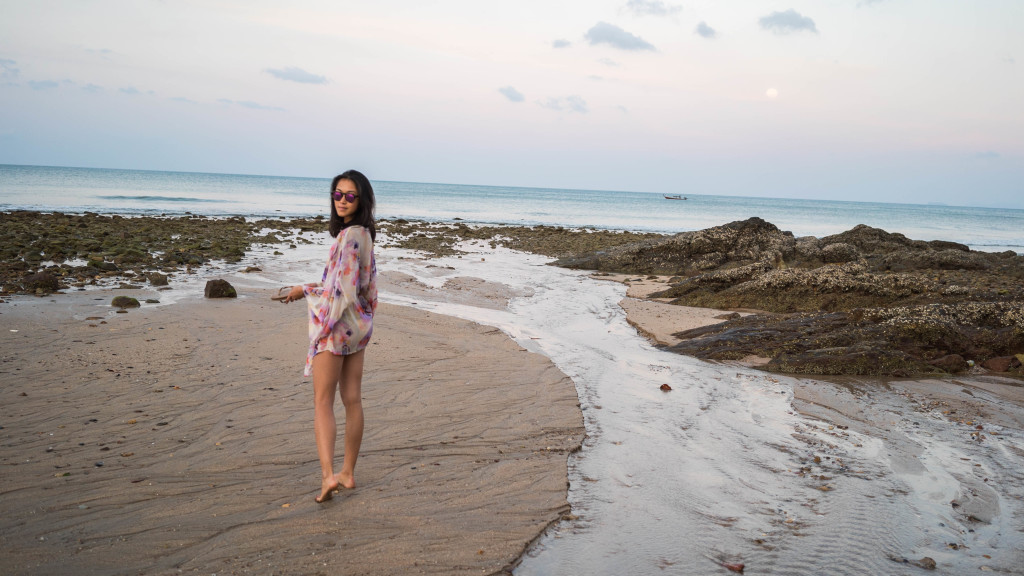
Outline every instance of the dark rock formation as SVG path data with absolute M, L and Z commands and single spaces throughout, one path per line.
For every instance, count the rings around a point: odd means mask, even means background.
M 912 375 L 965 370 L 967 359 L 980 363 L 992 357 L 1024 352 L 1024 257 L 1011 252 L 996 254 L 971 251 L 965 245 L 941 241 L 919 241 L 863 225 L 833 236 L 796 238 L 759 218 L 563 258 L 556 265 L 632 274 L 650 272 L 676 276 L 667 289 L 652 296 L 672 299 L 674 304 L 725 309 L 756 309 L 771 312 L 727 321 L 719 325 L 675 334 L 685 340 L 671 349 L 703 358 L 736 360 L 751 355 L 771 357 L 767 370 L 815 374 L 849 374 Z
M 147 279 L 152 286 L 168 286 L 168 276 L 166 275 L 154 272 L 147 275 Z
M 237 294 L 235 289 L 231 284 L 224 280 L 220 279 L 215 279 L 207 282 L 204 291 L 205 298 L 236 298 Z
M 757 263 L 761 267 L 771 267 L 796 254 L 796 240 L 790 232 L 780 231 L 776 226 L 759 218 L 750 219 L 694 232 L 689 232 L 562 258 L 552 264 L 575 269 L 587 269 L 634 274 L 654 274 L 691 276 L 708 271 Z
M 11 211 L 0 214 L 4 225 L 0 227 L 0 293 L 36 293 L 36 288 L 26 288 L 22 281 L 28 273 L 47 271 L 65 285 L 80 287 L 97 283 L 97 279 L 143 278 L 158 271 L 167 272 L 212 261 L 238 262 L 253 244 L 277 243 L 281 241 L 274 231 L 327 231 L 324 218 L 267 219 L 250 221 L 240 217 L 210 218 L 197 216 L 175 217 L 123 217 L 118 215 L 45 213 L 29 211 Z M 55 263 L 43 269 L 41 265 L 46 259 Z M 80 258 L 85 265 L 71 264 Z
M 717 360 L 737 360 L 752 355 L 772 358 L 765 368 L 772 371 L 808 374 L 840 374 L 914 376 L 926 374 L 953 373 L 967 369 L 966 359 L 983 360 L 1024 350 L 1024 307 L 1014 303 L 963 304 L 865 309 L 827 313 L 767 314 L 752 315 L 714 325 L 676 333 L 683 341 L 668 349 L 701 358 Z M 1013 368 L 1009 361 L 1001 371 Z
M 30 293 L 43 294 L 48 294 L 56 291 L 61 288 L 59 279 L 49 272 L 41 271 L 27 276 L 22 281 L 23 290 Z
M 126 296 L 115 296 L 111 302 L 111 306 L 116 307 L 123 309 L 130 308 L 137 308 L 141 306 L 138 300 L 134 298 Z

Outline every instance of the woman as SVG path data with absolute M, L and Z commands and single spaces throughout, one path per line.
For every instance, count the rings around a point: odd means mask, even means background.
M 371 336 L 373 315 L 377 305 L 376 272 L 373 245 L 376 234 L 374 216 L 375 199 L 370 181 L 358 171 L 350 170 L 334 177 L 331 188 L 331 215 L 328 232 L 335 237 L 321 283 L 293 286 L 283 301 L 287 302 L 308 298 L 310 344 L 304 373 L 307 377 L 312 373 L 315 399 L 314 426 L 322 479 L 320 495 L 315 499 L 319 504 L 327 500 L 342 487 L 355 488 L 354 471 L 363 433 L 363 413 L 361 405 L 361 382 L 365 348 Z M 333 468 L 334 450 L 337 433 L 333 400 L 338 389 L 345 408 L 344 460 L 340 472 L 335 474 Z

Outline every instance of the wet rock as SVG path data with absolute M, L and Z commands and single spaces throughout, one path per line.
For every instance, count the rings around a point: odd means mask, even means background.
M 914 565 L 927 570 L 936 570 L 936 562 L 930 557 L 924 557 L 917 561 L 911 562 Z
M 866 345 L 855 345 L 790 353 L 783 353 L 770 360 L 764 367 L 767 371 L 821 375 L 881 375 L 907 377 L 928 371 L 922 367 L 922 362 L 903 352 L 882 347 Z
M 967 362 L 960 354 L 949 354 L 928 362 L 929 364 L 939 369 L 951 374 L 955 374 L 964 371 L 969 367 Z
M 57 277 L 50 273 L 45 271 L 41 271 L 30 275 L 26 277 L 22 280 L 22 286 L 25 291 L 46 294 L 60 290 L 60 283 Z
M 669 384 L 665 383 L 660 386 L 660 390 L 665 391 L 670 391 L 673 389 L 672 388 Z
M 968 357 L 981 360 L 1010 354 L 1024 348 L 1024 308 L 1011 303 L 971 303 L 967 304 L 863 309 L 847 312 L 776 314 L 755 314 L 704 327 L 674 333 L 681 341 L 668 349 L 676 352 L 711 360 L 737 360 L 754 355 L 773 359 L 763 368 L 771 371 L 814 374 L 843 374 L 909 376 L 936 374 L 966 368 Z
M 130 308 L 136 308 L 140 307 L 140 303 L 137 299 L 127 296 L 115 296 L 111 302 L 111 306 L 116 307 L 123 309 Z
M 153 272 L 147 275 L 146 277 L 149 282 L 152 286 L 164 286 L 168 285 L 168 276 L 163 274 Z
M 1015 356 L 1002 356 L 1000 357 L 991 358 L 981 363 L 981 366 L 989 370 L 996 372 L 1007 372 L 1014 368 L 1020 367 L 1021 363 Z
M 237 293 L 234 287 L 226 281 L 221 279 L 215 279 L 207 282 L 204 291 L 204 296 L 207 298 L 237 298 Z

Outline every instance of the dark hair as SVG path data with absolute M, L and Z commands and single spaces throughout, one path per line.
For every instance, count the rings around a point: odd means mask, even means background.
M 330 197 L 330 211 L 329 232 L 332 237 L 336 237 L 347 226 L 359 225 L 368 229 L 373 240 L 375 240 L 376 232 L 374 213 L 375 207 L 375 199 L 372 187 L 368 179 L 361 173 L 355 170 L 349 170 L 334 177 L 329 191 L 333 195 L 339 181 L 345 179 L 353 182 L 359 196 L 357 209 L 349 223 L 346 225 L 343 219 L 337 213 L 334 206 L 333 197 Z

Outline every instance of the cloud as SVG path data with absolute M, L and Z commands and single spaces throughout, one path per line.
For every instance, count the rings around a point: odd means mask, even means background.
M 974 155 L 975 158 L 980 159 L 992 159 L 999 158 L 1000 154 L 994 151 L 989 150 L 989 151 L 980 152 Z
M 191 99 L 184 97 L 172 97 L 168 100 L 179 102 L 192 104 L 196 104 L 197 102 Z
M 103 91 L 103 87 L 90 83 L 82 87 L 82 90 L 87 92 L 96 93 Z
M 221 98 L 216 101 L 228 105 L 235 105 L 257 110 L 278 111 L 285 111 L 285 109 L 281 107 L 263 105 L 252 101 L 235 101 L 228 99 Z
M 582 113 L 587 113 L 588 111 L 586 102 L 582 98 L 578 96 L 569 96 L 565 99 L 570 110 L 575 112 Z
M 792 9 L 782 12 L 775 11 L 764 17 L 760 18 L 759 23 L 762 28 L 781 35 L 804 31 L 808 31 L 814 33 L 818 33 L 814 21 L 810 18 L 804 16 Z
M 655 50 L 654 46 L 646 41 L 626 31 L 619 27 L 602 21 L 597 23 L 585 34 L 585 38 L 591 45 L 606 44 L 619 49 L 632 51 L 643 50 Z
M 562 48 L 566 48 L 572 45 L 570 41 L 563 39 L 557 39 L 552 42 L 552 47 L 557 49 Z
M 236 104 L 243 107 L 252 109 L 261 110 L 280 111 L 284 111 L 284 108 L 280 107 L 263 105 L 252 101 L 237 101 Z
M 882 2 L 886 0 L 861 0 L 857 3 L 858 7 L 863 6 L 868 6 L 873 4 L 877 4 Z
M 1015 59 L 1011 56 L 1006 56 L 1002 58 L 1002 61 L 1007 64 L 1015 64 Z
M 28 83 L 30 87 L 34 90 L 44 90 L 56 88 L 60 85 L 58 82 L 47 80 L 42 81 L 29 81 Z
M 509 100 L 513 102 L 523 102 L 525 98 L 523 94 L 511 86 L 506 86 L 498 89 L 498 91 L 502 94 Z
M 704 38 L 713 39 L 717 37 L 717 33 L 715 29 L 706 24 L 706 22 L 702 21 L 695 27 L 694 33 Z
M 120 92 L 125 94 L 132 95 L 136 95 L 141 93 L 139 90 L 131 86 L 123 87 L 119 89 Z
M 602 58 L 597 61 L 607 66 L 612 67 L 618 67 L 619 63 L 609 58 Z
M 266 72 L 279 79 L 289 81 L 300 83 L 317 84 L 324 84 L 328 83 L 328 79 L 324 76 L 313 74 L 297 67 L 287 67 L 283 69 L 265 69 Z
M 683 7 L 676 5 L 669 5 L 659 0 L 629 0 L 626 5 L 626 9 L 636 15 L 641 16 L 646 15 L 664 17 L 673 15 L 679 13 Z
M 8 59 L 0 59 L 0 79 L 15 80 L 21 71 L 16 67 L 16 61 Z
M 553 110 L 575 112 L 585 114 L 588 112 L 587 104 L 580 96 L 573 95 L 562 98 L 549 97 L 546 101 L 537 103 L 541 106 Z

